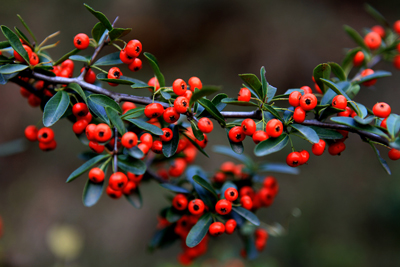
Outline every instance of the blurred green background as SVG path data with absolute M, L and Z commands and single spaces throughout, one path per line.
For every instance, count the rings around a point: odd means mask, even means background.
M 241 85 L 239 73 L 258 73 L 261 66 L 266 67 L 268 81 L 281 92 L 304 85 L 312 86 L 312 70 L 317 64 L 329 61 L 341 62 L 345 49 L 356 46 L 341 28 L 346 23 L 359 31 L 376 23 L 363 11 L 363 1 L 268 1 L 154 0 L 140 1 L 116 0 L 112 1 L 88 0 L 88 4 L 106 14 L 110 20 L 120 15 L 117 26 L 134 28 L 132 33 L 125 38 L 142 40 L 143 50 L 154 53 L 169 85 L 177 78 L 201 77 L 203 84 L 223 85 L 224 91 L 234 97 Z M 146 246 L 157 224 L 156 216 L 161 207 L 167 203 L 164 196 L 169 193 L 154 183 L 143 185 L 144 207 L 137 211 L 125 200 L 114 201 L 105 196 L 92 208 L 85 208 L 80 200 L 86 177 L 81 177 L 70 184 L 65 184 L 66 177 L 82 163 L 75 155 L 85 150 L 72 132 L 72 125 L 66 121 L 61 121 L 54 126 L 58 147 L 54 152 L 42 153 L 36 144 L 30 144 L 25 152 L 7 157 L 0 157 L 0 214 L 5 224 L 5 235 L 0 241 L 0 266 L 51 266 L 57 263 L 61 264 L 60 257 L 72 256 L 67 266 L 175 266 L 179 244 L 153 254 L 147 253 Z M 270 238 L 266 249 L 254 263 L 244 262 L 249 266 L 400 266 L 400 167 L 398 162 L 389 162 L 393 175 L 389 176 L 383 171 L 370 147 L 362 142 L 358 136 L 351 136 L 347 142 L 347 150 L 339 157 L 332 157 L 326 154 L 320 157 L 311 156 L 308 166 L 302 166 L 300 176 L 276 175 L 280 185 L 280 192 L 273 206 L 258 213 L 265 223 L 290 223 L 287 236 Z M 1 0 L 0 24 L 22 28 L 16 14 L 20 14 L 40 39 L 61 29 L 59 47 L 50 52 L 55 60 L 73 48 L 72 39 L 79 32 L 89 33 L 96 20 L 83 6 L 81 1 L 53 1 Z M 21 138 L 26 125 L 39 123 L 42 115 L 40 109 L 32 109 L 20 95 L 18 86 L 11 84 L 0 87 L 0 144 Z M 377 100 L 391 104 L 393 113 L 400 113 L 399 98 L 400 73 L 389 63 L 381 63 L 376 68 L 392 70 L 395 76 L 380 80 L 374 88 L 362 88 L 357 100 L 370 108 Z M 226 236 L 210 242 L 209 253 L 198 260 L 198 266 L 237 266 L 225 261 L 231 257 L 238 257 L 242 244 L 237 236 Z M 369 1 L 392 22 L 400 18 L 399 1 Z M 229 158 L 213 154 L 210 160 L 200 154 L 196 162 L 212 171 Z M 212 135 L 207 152 L 216 144 L 228 144 L 222 130 L 218 129 Z M 147 81 L 152 75 L 150 67 L 145 61 L 142 71 L 129 76 Z M 258 160 L 283 161 L 290 150 L 287 146 L 283 151 Z M 294 208 L 299 208 L 303 215 L 295 219 L 289 216 Z M 295 148 L 311 150 L 307 142 L 298 141 Z M 254 145 L 247 139 L 245 151 L 251 155 Z M 60 253 L 57 249 L 57 240 L 63 244 Z M 81 249 L 70 242 L 81 242 Z M 380 148 L 386 159 L 387 149 Z M 130 91 L 120 87 L 113 90 Z

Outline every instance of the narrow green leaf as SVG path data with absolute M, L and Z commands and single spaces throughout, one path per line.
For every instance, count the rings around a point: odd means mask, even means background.
M 93 65 L 98 66 L 105 66 L 114 65 L 123 64 L 123 63 L 120 58 L 120 53 L 119 51 L 107 55 L 97 60 Z
M 318 143 L 319 141 L 319 137 L 317 133 L 311 128 L 307 126 L 299 124 L 294 123 L 290 125 L 290 126 L 298 131 L 308 140 L 313 143 Z
M 132 149 L 127 149 L 125 150 L 127 154 L 128 153 L 131 157 L 138 159 L 142 159 L 145 156 L 142 150 L 141 150 L 136 146 L 134 147 L 130 148 Z
M 126 133 L 126 129 L 123 122 L 117 112 L 113 109 L 109 107 L 105 107 L 105 110 L 109 119 L 113 126 L 115 126 L 120 134 L 123 135 Z
M 400 139 L 399 137 L 394 141 L 389 143 L 390 147 L 394 148 L 398 150 L 400 150 Z
M 207 177 L 205 172 L 199 167 L 194 165 L 191 165 L 191 166 L 187 168 L 186 173 L 187 180 L 191 183 L 194 189 L 197 193 L 198 194 L 200 199 L 204 201 L 204 202 L 208 207 L 212 207 L 216 204 L 217 200 L 214 195 L 197 183 L 193 180 L 193 176 Z
M 137 187 L 135 191 L 131 194 L 130 195 L 126 195 L 124 194 L 125 197 L 131 205 L 138 209 L 140 209 L 142 207 L 143 203 L 141 193 L 139 187 Z
M 20 40 L 18 36 L 10 29 L 7 26 L 1 25 L 1 30 L 6 39 L 7 39 L 12 47 L 17 53 L 21 55 L 24 60 L 29 64 L 29 58 L 28 54 L 25 49 L 24 49 Z
M 244 151 L 244 147 L 242 142 L 232 142 L 229 137 L 229 130 L 231 130 L 227 128 L 225 129 L 226 131 L 228 140 L 230 144 L 231 148 L 234 152 L 238 154 L 242 154 Z
M 178 211 L 172 208 L 172 207 L 167 210 L 165 218 L 166 218 L 169 223 L 174 223 L 178 221 L 182 216 L 182 214 L 178 213 Z
M 201 177 L 197 175 L 195 175 L 194 177 L 193 175 L 193 180 L 198 184 L 208 191 L 214 195 L 217 200 L 218 198 L 218 196 L 216 192 L 210 183 Z
M 18 37 L 23 40 L 24 43 L 26 44 L 31 48 L 33 48 L 30 41 L 29 40 L 23 32 L 21 31 L 16 27 L 14 27 L 14 29 Z
M 330 120 L 337 123 L 349 126 L 352 128 L 359 130 L 361 130 L 372 133 L 382 136 L 386 137 L 386 135 L 384 132 L 377 128 L 370 125 L 366 125 L 358 124 L 353 118 L 349 117 L 331 117 Z
M 357 116 L 356 116 L 353 118 L 357 123 L 365 125 L 369 124 L 373 121 L 374 121 L 375 118 L 373 116 L 367 117 L 363 119 L 361 117 Z
M 120 155 L 119 157 L 118 155 L 118 167 L 125 171 L 133 173 L 137 175 L 141 175 L 145 173 L 147 168 L 145 163 L 142 160 L 133 158 L 125 159 L 126 155 L 125 157 L 121 157 L 124 155 Z
M 273 99 L 276 93 L 277 89 L 277 88 L 272 86 L 269 84 L 268 83 L 267 90 L 267 103 L 270 103 Z
M 399 116 L 395 114 L 391 114 L 387 119 L 386 123 L 388 132 L 393 140 L 399 130 L 400 126 L 400 116 Z
M 340 65 L 334 62 L 328 62 L 331 68 L 331 70 L 338 79 L 342 81 L 346 81 L 347 79 L 345 71 L 344 71 Z
M 329 64 L 325 63 L 321 64 L 319 64 L 313 71 L 313 76 L 317 84 L 324 94 L 327 90 L 327 89 L 323 82 L 320 80 L 323 78 L 329 80 L 331 72 L 331 68 Z
M 265 76 L 266 74 L 265 68 L 266 67 L 262 66 L 260 72 L 261 81 L 262 85 L 262 100 L 265 101 L 268 91 L 268 83 Z
M 60 64 L 70 57 L 71 56 L 77 54 L 80 50 L 76 48 L 75 49 L 69 52 L 63 56 L 55 62 L 54 61 L 53 65 L 56 66 Z
M 116 39 L 120 38 L 130 33 L 132 29 L 130 28 L 113 28 L 109 33 L 110 40 L 112 41 Z
M 10 74 L 19 72 L 24 70 L 28 68 L 29 66 L 21 64 L 8 64 L 6 65 L 0 66 L 0 74 Z
M 349 36 L 358 44 L 361 48 L 369 53 L 370 53 L 370 50 L 366 45 L 363 38 L 361 36 L 358 32 L 349 26 L 345 25 L 344 28 L 344 29 Z
M 249 102 L 241 101 L 236 100 L 238 99 L 230 98 L 224 98 L 222 101 L 222 103 L 231 104 L 231 105 L 244 106 L 250 106 L 257 107 L 259 106 L 255 103 L 250 101 Z
M 169 128 L 172 130 L 173 134 L 173 138 L 168 142 L 163 142 L 163 148 L 162 146 L 163 154 L 164 156 L 168 158 L 172 156 L 176 153 L 178 147 L 179 141 L 179 128 L 175 125 L 173 124 L 168 127 Z
M 110 122 L 106 113 L 104 107 L 96 103 L 89 98 L 87 98 L 87 103 L 89 108 L 91 112 L 104 122 L 108 124 L 110 124 Z
M 199 99 L 205 96 L 211 95 L 212 94 L 218 92 L 221 88 L 217 86 L 205 86 L 200 90 L 196 90 L 193 94 L 190 100 L 190 105 L 195 102 Z
M 44 126 L 49 127 L 53 125 L 61 118 L 68 108 L 70 100 L 69 97 L 68 93 L 64 91 L 59 91 L 47 102 L 44 108 L 43 117 L 43 122 Z
M 282 149 L 288 144 L 289 140 L 289 138 L 287 134 L 283 134 L 277 138 L 270 138 L 261 142 L 255 146 L 254 152 L 256 156 L 265 156 L 281 150 Z
M 95 40 L 98 44 L 100 40 L 103 35 L 107 29 L 106 28 L 101 22 L 98 22 L 93 28 L 91 32 L 93 39 L 95 39 Z
M 125 119 L 128 121 L 132 123 L 138 127 L 138 128 L 151 132 L 151 133 L 159 136 L 163 135 L 163 131 L 159 128 L 158 127 L 140 120 L 136 119 Z
M 341 134 L 338 132 L 337 131 L 324 128 L 316 126 L 308 126 L 311 128 L 316 132 L 320 139 L 341 139 L 343 138 L 342 134 Z
M 207 99 L 203 98 L 198 100 L 198 103 L 202 106 L 223 126 L 225 126 L 226 125 L 224 117 L 223 117 L 219 111 L 211 101 Z
M 205 213 L 197 222 L 192 228 L 187 236 L 186 241 L 186 245 L 191 248 L 196 246 L 201 242 L 208 232 L 208 230 L 213 221 L 211 215 L 211 213 Z
M 152 68 L 157 79 L 159 83 L 160 87 L 165 87 L 165 79 L 163 75 L 160 70 L 158 63 L 154 55 L 151 54 L 147 52 L 144 52 L 143 54 L 148 60 Z
M 104 181 L 100 183 L 94 183 L 89 179 L 88 179 L 84 188 L 83 197 L 83 202 L 84 206 L 89 207 L 90 207 L 96 204 L 100 198 L 102 194 L 104 187 Z
M 261 99 L 262 99 L 263 94 L 262 89 L 262 85 L 260 81 L 255 74 L 239 74 L 239 77 L 252 89 L 253 89 L 257 96 Z
M 204 135 L 198 128 L 195 121 L 193 120 L 190 121 L 191 124 L 191 128 L 196 139 L 200 141 L 204 140 Z
M 260 221 L 257 216 L 250 211 L 241 207 L 232 207 L 232 210 L 244 218 L 251 223 L 257 226 L 261 225 L 260 224 Z
M 189 194 L 192 193 L 188 190 L 179 186 L 168 183 L 163 183 L 161 184 L 160 185 L 160 186 L 177 193 Z
M 36 44 L 37 42 L 37 40 L 35 36 L 28 26 L 19 14 L 17 14 L 17 18 L 18 17 L 25 28 L 29 33 L 33 39 Z
M 346 55 L 343 60 L 341 65 L 345 73 L 349 73 L 353 65 L 353 59 L 356 54 L 360 51 L 361 51 L 361 48 L 354 48 L 346 53 Z
M 89 63 L 91 58 L 90 56 L 89 56 L 73 55 L 68 58 L 74 61 L 78 61 L 82 62 Z
M 226 97 L 227 99 L 227 95 L 223 93 L 216 95 L 211 101 L 213 104 L 217 109 L 217 110 L 221 112 L 226 106 L 227 104 L 222 102 Z M 203 117 L 213 117 L 201 106 L 199 106 L 197 102 L 196 102 L 194 106 L 196 107 L 196 106 L 201 108 L 203 109 L 202 111 L 194 109 L 196 114 L 196 117 L 200 118 Z
M 67 89 L 70 89 L 76 92 L 85 102 L 87 105 L 87 100 L 86 96 L 84 92 L 80 86 L 81 85 L 74 83 L 72 83 L 67 86 Z
M 377 150 L 373 143 L 369 142 L 369 143 L 373 149 L 381 165 L 387 173 L 387 174 L 391 175 L 391 171 L 387 163 L 380 155 L 380 154 L 379 150 Z
M 68 177 L 66 182 L 68 183 L 72 181 L 88 170 L 93 166 L 103 161 L 107 158 L 111 157 L 111 156 L 107 154 L 108 155 L 99 155 L 91 159 L 86 162 L 73 172 L 72 172 L 70 176 Z
M 276 118 L 280 120 L 282 120 L 282 119 L 279 113 L 271 106 L 267 104 L 264 104 L 263 107 L 264 108 L 269 112 Z
M 17 139 L 3 143 L 0 144 L 0 157 L 6 157 L 17 154 L 23 152 L 27 150 L 29 146 L 29 141 L 24 138 L 21 138 Z
M 10 42 L 8 41 L 0 41 L 0 49 L 3 49 L 11 47 Z
M 146 108 L 137 108 L 129 110 L 121 116 L 121 119 L 128 119 L 137 118 L 143 115 L 144 115 L 144 109 Z
M 83 5 L 101 22 L 107 30 L 111 31 L 113 29 L 112 25 L 105 15 L 102 13 L 98 11 L 96 11 L 88 5 L 86 4 Z
M 119 113 L 122 113 L 122 109 L 121 108 L 114 100 L 107 96 L 100 94 L 92 94 L 87 98 L 99 105 L 103 106 L 104 108 L 108 107 L 113 109 Z
M 300 173 L 299 169 L 297 168 L 293 168 L 289 166 L 285 163 L 265 163 L 260 165 L 257 171 L 260 172 L 274 172 L 279 173 L 292 174 L 296 175 Z
M 161 90 L 160 93 L 165 100 L 167 100 L 171 99 L 171 95 L 163 90 Z

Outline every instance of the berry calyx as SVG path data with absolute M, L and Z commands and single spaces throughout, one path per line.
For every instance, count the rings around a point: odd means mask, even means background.
M 41 143 L 49 143 L 53 141 L 54 139 L 54 133 L 52 129 L 45 127 L 44 127 L 40 129 L 37 134 L 37 140 Z
M 177 112 L 183 114 L 181 113 L 186 113 L 188 108 L 189 108 L 189 102 L 187 98 L 183 96 L 180 96 L 176 98 L 174 102 L 174 107 Z
M 78 33 L 74 38 L 74 45 L 77 49 L 82 50 L 86 49 L 89 45 L 90 41 L 89 37 L 86 34 L 82 33 Z
M 108 125 L 104 123 L 99 123 L 101 124 L 98 124 L 95 131 L 95 135 L 94 135 L 96 140 L 101 143 L 109 141 L 112 136 L 112 131 Z
M 163 114 L 163 119 L 168 123 L 174 123 L 179 120 L 180 116 L 180 114 L 176 111 L 174 107 L 169 107 L 167 108 L 166 108 Z
M 142 50 L 142 45 L 140 41 L 135 39 L 134 40 L 130 40 L 127 44 L 125 48 L 126 54 L 131 57 L 136 58 L 139 56 Z

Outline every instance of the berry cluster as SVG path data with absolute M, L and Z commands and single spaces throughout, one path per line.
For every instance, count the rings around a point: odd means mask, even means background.
M 52 129 L 50 128 L 44 127 L 39 130 L 38 130 L 36 126 L 32 125 L 26 127 L 25 132 L 25 136 L 28 140 L 32 142 L 39 141 L 39 148 L 44 151 L 49 151 L 53 150 L 57 147 L 57 143 L 54 138 L 54 133 Z

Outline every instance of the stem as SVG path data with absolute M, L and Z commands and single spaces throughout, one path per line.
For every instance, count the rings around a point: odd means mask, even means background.
M 114 148 L 113 152 L 114 162 L 114 173 L 118 171 L 118 131 L 116 127 L 114 127 L 114 136 L 115 134 L 114 139 L 115 137 L 114 142 Z

